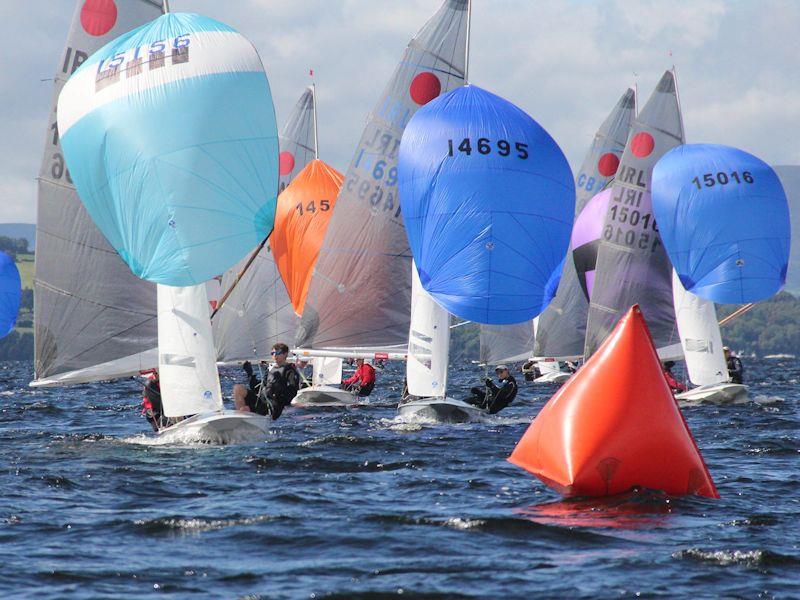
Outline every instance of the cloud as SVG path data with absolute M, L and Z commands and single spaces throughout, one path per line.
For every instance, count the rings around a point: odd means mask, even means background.
M 622 0 L 535 2 L 528 0 L 482 0 L 474 4 L 471 63 L 472 81 L 517 103 L 545 127 L 561 145 L 574 169 L 579 166 L 597 128 L 627 87 L 637 81 L 643 103 L 664 70 L 676 64 L 688 139 L 738 145 L 772 163 L 800 163 L 799 107 L 800 85 L 796 63 L 800 50 L 800 3 L 789 0 L 773 0 L 767 3 L 700 1 Z M 312 66 L 317 74 L 321 157 L 341 170 L 347 168 L 367 116 L 411 37 L 437 9 L 441 0 L 254 0 L 230 2 L 215 0 L 171 0 L 172 9 L 203 13 L 233 25 L 254 42 L 268 70 L 279 122 L 283 122 L 309 80 L 308 71 Z M 36 185 L 53 83 L 38 81 L 53 76 L 75 5 L 63 0 L 61 12 L 28 10 L 28 3 L 5 2 L 0 5 L 0 35 L 8 43 L 0 58 L 0 84 L 4 92 L 0 156 L 0 220 L 34 220 Z

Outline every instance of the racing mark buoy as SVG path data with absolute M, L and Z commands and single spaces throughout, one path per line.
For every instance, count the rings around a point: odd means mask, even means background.
M 622 318 L 606 341 L 578 372 L 547 402 L 521 439 L 508 460 L 535 475 L 547 485 L 567 496 L 605 496 L 623 493 L 637 487 L 659 490 L 670 495 L 692 494 L 714 498 L 719 496 L 709 472 L 664 377 L 653 342 L 640 309 L 637 304 Z

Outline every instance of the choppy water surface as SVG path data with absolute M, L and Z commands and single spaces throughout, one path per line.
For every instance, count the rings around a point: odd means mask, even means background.
M 29 390 L 30 365 L 0 362 L 0 594 L 45 597 L 161 596 L 378 598 L 387 595 L 484 598 L 665 596 L 800 597 L 800 421 L 797 362 L 748 363 L 752 401 L 734 406 L 703 405 L 684 410 L 723 499 L 665 499 L 646 494 L 612 501 L 563 501 L 540 482 L 504 460 L 552 390 L 523 386 L 517 401 L 501 415 L 481 424 L 437 426 L 396 422 L 394 409 L 403 376 L 396 365 L 381 373 L 372 406 L 341 410 L 287 410 L 266 442 L 228 447 L 154 446 L 138 413 L 138 386 L 131 381 L 52 390 Z M 451 373 L 454 396 L 482 376 L 471 366 Z M 222 384 L 228 393 L 238 371 L 230 371 Z

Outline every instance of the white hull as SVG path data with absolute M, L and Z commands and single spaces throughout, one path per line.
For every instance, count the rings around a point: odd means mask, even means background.
M 717 403 L 728 403 L 743 402 L 747 400 L 747 390 L 746 385 L 730 383 L 720 383 L 700 386 L 685 392 L 676 395 L 676 399 L 681 402 L 690 403 L 706 402 Z
M 358 398 L 351 392 L 337 387 L 325 385 L 318 385 L 300 389 L 292 402 L 292 406 L 349 406 L 358 402 Z
M 423 398 L 401 403 L 398 407 L 398 414 L 405 418 L 413 418 L 448 423 L 463 423 L 481 419 L 488 412 L 473 405 L 447 397 L 434 397 L 432 398 Z
M 157 434 L 158 439 L 165 439 L 174 438 L 176 442 L 225 444 L 260 440 L 265 438 L 273 421 L 268 417 L 246 412 L 227 410 L 200 413 L 161 430 Z
M 567 381 L 571 377 L 572 373 L 558 372 L 552 372 L 550 373 L 546 373 L 532 381 L 535 384 L 561 384 Z

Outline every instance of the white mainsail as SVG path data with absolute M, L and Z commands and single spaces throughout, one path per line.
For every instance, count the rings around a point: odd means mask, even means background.
M 69 76 L 95 51 L 120 35 L 158 17 L 162 12 L 162 0 L 129 0 L 118 3 L 115 14 L 92 8 L 89 3 L 77 1 L 67 41 L 56 71 L 49 123 L 38 181 L 36 256 L 34 287 L 35 385 L 62 385 L 122 377 L 156 366 L 156 286 L 133 275 L 89 217 L 78 197 L 63 158 L 56 121 L 56 108 L 58 97 Z
M 699 297 L 685 290 L 677 274 L 673 270 L 673 295 L 680 340 L 687 367 L 690 381 L 696 385 L 716 384 L 725 382 L 729 379 L 721 335 L 714 303 Z
M 313 369 L 312 380 L 312 386 L 332 386 L 339 385 L 342 380 L 342 358 L 332 357 L 317 357 L 311 360 Z
M 450 326 L 450 314 L 435 302 L 422 286 L 412 261 L 412 298 L 407 361 L 406 365 L 407 385 L 409 394 L 421 397 L 445 397 L 446 393 L 449 356 Z
M 158 284 L 157 288 L 158 310 L 158 360 L 160 384 L 164 416 L 177 417 L 222 410 L 223 404 L 214 348 L 208 301 L 204 284 L 184 287 L 167 286 Z

